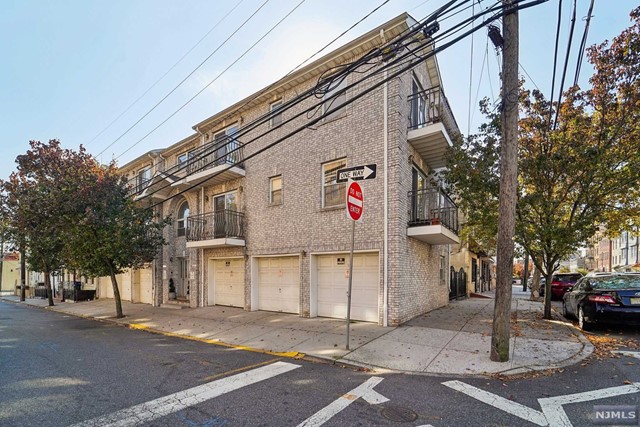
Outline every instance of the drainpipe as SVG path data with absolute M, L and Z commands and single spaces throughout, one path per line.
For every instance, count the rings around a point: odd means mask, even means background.
M 384 239 L 383 246 L 384 246 L 383 259 L 383 327 L 388 327 L 388 296 L 389 292 L 388 273 L 388 267 L 389 263 L 388 256 L 388 242 L 389 244 L 388 232 L 389 228 L 388 223 L 388 138 L 388 95 L 387 70 L 385 70 L 383 78 L 385 82 L 383 86 L 383 144 L 384 158 L 383 187 L 384 199 L 383 203 L 384 217 Z M 384 34 L 384 30 L 380 29 L 380 33 L 383 43 L 386 43 L 386 38 Z
M 200 291 L 200 298 L 201 302 L 200 306 L 203 307 L 205 306 L 204 287 L 204 263 L 205 265 L 204 256 L 204 248 L 199 249 L 200 255 L 200 287 L 199 285 Z M 205 209 L 204 204 L 204 187 L 201 187 L 200 206 L 200 214 L 203 214 Z

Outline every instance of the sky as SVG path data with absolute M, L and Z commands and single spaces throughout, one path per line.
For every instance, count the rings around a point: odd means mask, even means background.
M 192 126 L 277 80 L 377 7 L 385 0 L 290 0 L 3 0 L 0 18 L 0 179 L 6 179 L 15 168 L 15 157 L 26 152 L 30 140 L 60 139 L 64 147 L 77 149 L 80 144 L 104 163 L 114 159 L 121 165 L 150 150 L 166 147 L 192 134 Z M 483 29 L 437 55 L 444 89 L 462 133 L 474 132 L 483 120 L 476 105 L 482 97 L 497 98 L 499 93 L 499 60 Z M 520 12 L 520 68 L 529 88 L 538 88 L 550 96 L 558 0 L 552 0 Z M 630 0 L 596 0 L 588 35 L 587 46 L 612 38 L 630 25 L 629 13 L 638 2 Z M 391 0 L 323 52 L 325 54 L 405 11 L 419 21 L 443 4 L 444 0 Z M 590 0 L 577 0 L 577 19 L 566 81 L 571 83 Z M 560 42 L 560 61 L 564 60 L 573 1 L 564 0 Z M 441 22 L 441 31 L 471 15 L 470 8 Z M 579 80 L 584 87 L 593 71 L 585 59 Z M 293 9 L 297 8 L 239 60 L 237 59 Z M 485 0 L 473 3 L 476 12 L 493 4 Z M 201 94 L 183 107 L 200 90 Z M 191 77 L 175 88 L 191 72 Z

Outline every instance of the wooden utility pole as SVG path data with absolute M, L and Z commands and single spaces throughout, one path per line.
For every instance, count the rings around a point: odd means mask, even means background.
M 510 319 L 512 290 L 513 255 L 514 249 L 513 237 L 515 232 L 515 215 L 517 192 L 517 148 L 518 126 L 518 53 L 519 40 L 518 27 L 518 16 L 516 6 L 512 0 L 503 0 L 503 7 L 506 13 L 503 18 L 503 32 L 504 38 L 502 80 L 502 130 L 499 209 L 497 250 L 496 281 L 496 292 L 490 357 L 492 361 L 505 362 L 509 360 Z

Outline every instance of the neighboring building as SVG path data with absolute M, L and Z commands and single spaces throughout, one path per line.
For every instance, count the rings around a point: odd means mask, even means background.
M 174 304 L 196 307 L 219 305 L 294 313 L 304 317 L 345 317 L 351 231 L 351 222 L 345 218 L 345 184 L 337 182 L 337 171 L 352 166 L 377 164 L 377 178 L 361 182 L 365 203 L 364 221 L 356 226 L 351 318 L 392 326 L 449 303 L 449 245 L 459 243 L 456 205 L 442 189 L 429 183 L 433 170 L 445 166 L 444 155 L 458 129 L 443 91 L 437 60 L 432 56 L 354 102 L 347 102 L 384 78 L 378 71 L 386 58 L 380 58 L 329 84 L 327 94 L 311 97 L 288 108 L 288 103 L 318 84 L 318 80 L 407 31 L 416 22 L 405 13 L 296 72 L 193 126 L 195 133 L 164 149 L 151 151 L 120 168 L 131 179 L 133 196 L 141 200 L 164 201 L 160 213 L 173 219 L 173 225 L 165 229 L 166 246 L 151 267 L 122 275 L 123 298 L 157 305 Z M 313 110 L 313 104 L 366 77 L 371 77 Z M 420 46 L 424 53 L 434 48 L 430 41 L 421 35 L 413 39 L 412 49 Z M 99 279 L 98 296 L 113 297 L 107 278 Z M 311 127 L 305 123 L 330 109 L 338 110 Z M 295 129 L 307 128 L 272 148 L 265 149 Z
M 4 254 L 0 260 L 1 266 L 0 289 L 0 295 L 14 295 L 17 289 L 20 285 L 20 254 L 17 252 L 10 252 Z

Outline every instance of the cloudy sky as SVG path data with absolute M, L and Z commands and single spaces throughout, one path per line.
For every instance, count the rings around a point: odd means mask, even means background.
M 385 0 L 305 0 L 279 25 L 239 60 L 240 56 L 302 1 L 294 0 L 3 0 L 0 20 L 0 179 L 6 178 L 15 168 L 14 158 L 27 150 L 29 140 L 60 139 L 66 147 L 75 148 L 82 144 L 105 162 L 115 158 L 121 165 L 151 149 L 165 147 L 191 134 L 191 126 L 276 80 L 381 4 Z M 438 58 L 446 92 L 461 130 L 476 129 L 482 118 L 477 111 L 477 100 L 485 96 L 495 98 L 499 93 L 498 58 L 482 29 L 473 37 L 473 57 L 470 37 L 441 53 Z M 548 95 L 550 91 L 558 0 L 549 1 L 520 13 L 520 63 L 530 77 L 525 75 L 529 87 L 538 87 Z M 638 2 L 630 0 L 596 0 L 587 45 L 610 39 L 630 24 L 628 13 Z M 445 2 L 441 0 L 390 0 L 377 11 L 334 44 L 335 48 L 405 11 L 419 21 Z M 583 31 L 589 0 L 578 0 L 578 11 L 567 81 L 572 81 L 579 42 Z M 564 0 L 560 50 L 564 59 L 573 1 Z M 472 13 L 470 8 L 441 23 L 443 30 Z M 586 62 L 581 70 L 581 81 L 586 82 L 592 71 Z M 474 3 L 476 11 L 494 4 L 485 0 Z M 178 109 L 199 91 L 203 92 L 177 113 Z M 191 76 L 176 90 L 176 85 L 192 72 Z M 193 70 L 211 55 L 198 70 Z M 148 112 L 166 97 L 154 111 Z

